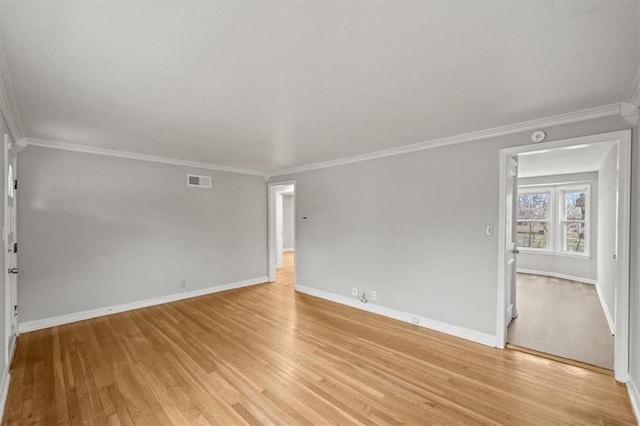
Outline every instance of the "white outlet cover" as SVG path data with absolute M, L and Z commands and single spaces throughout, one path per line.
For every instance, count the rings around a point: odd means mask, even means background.
M 372 291 L 371 294 L 371 299 L 373 300 L 377 300 L 377 291 Z
M 357 287 L 352 287 L 352 293 L 351 291 L 352 296 L 357 297 L 359 296 L 359 292 Z

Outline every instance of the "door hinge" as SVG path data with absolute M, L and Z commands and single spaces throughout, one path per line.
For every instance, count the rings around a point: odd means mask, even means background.
M 14 190 L 17 190 L 18 188 L 18 180 L 16 179 L 14 179 Z
M 18 253 L 18 243 L 16 243 L 18 242 L 14 243 L 13 250 L 14 253 Z
M 18 315 L 18 305 L 14 305 L 14 315 Z

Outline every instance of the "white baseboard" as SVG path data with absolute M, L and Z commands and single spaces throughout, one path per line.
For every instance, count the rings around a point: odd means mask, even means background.
M 600 285 L 596 283 L 596 290 L 600 303 L 602 307 L 609 327 L 612 334 L 613 336 L 615 333 L 615 328 L 613 318 L 606 304 L 602 293 L 600 287 Z
M 0 422 L 4 421 L 4 415 L 8 394 L 11 377 L 9 370 L 13 357 L 15 349 L 16 344 L 14 344 L 9 347 L 7 363 L 2 372 L 2 376 L 0 379 Z M 15 342 L 15 338 L 12 340 Z
M 0 420 L 4 420 L 4 413 L 8 395 L 9 385 L 11 377 L 9 373 L 9 365 L 7 364 L 3 370 L 2 375 L 0 386 Z
M 284 247 L 283 252 L 294 252 L 294 248 L 285 248 Z
M 298 284 L 296 287 L 296 291 L 314 296 L 331 301 L 391 318 L 410 323 L 451 335 L 493 347 L 496 347 L 496 336 L 470 329 L 411 314 L 371 303 L 371 302 L 365 304 L 356 299 L 343 296 Z M 418 324 L 414 323 L 417 319 Z
M 526 269 L 517 268 L 517 273 L 523 273 L 527 274 L 547 276 L 552 277 L 574 281 L 581 282 L 587 284 L 595 285 L 597 281 L 592 279 L 585 278 L 563 274 L 551 272 Z
M 637 387 L 632 377 L 629 378 L 626 384 L 632 407 L 635 416 L 638 423 L 640 423 L 640 395 Z
M 256 278 L 223 285 L 179 293 L 117 305 L 63 315 L 20 323 L 19 328 L 20 333 L 28 332 L 51 327 L 103 316 L 147 307 L 219 292 L 268 282 L 268 277 L 264 276 Z
M 15 353 L 15 349 L 17 340 L 17 336 L 12 334 L 9 339 L 9 350 L 8 348 L 9 357 L 7 363 L 10 365 L 13 359 L 13 354 Z

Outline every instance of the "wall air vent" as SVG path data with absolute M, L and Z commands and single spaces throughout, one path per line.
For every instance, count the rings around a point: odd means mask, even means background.
M 187 176 L 187 186 L 192 187 L 211 188 L 212 177 L 208 176 L 188 175 Z

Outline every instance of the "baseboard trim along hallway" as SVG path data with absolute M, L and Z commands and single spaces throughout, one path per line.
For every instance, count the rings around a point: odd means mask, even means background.
M 370 302 L 365 304 L 356 299 L 343 296 L 306 286 L 297 284 L 296 291 L 366 311 L 413 324 L 436 331 L 444 333 L 496 348 L 496 336 L 478 331 L 459 326 L 453 325 L 443 322 L 382 306 L 374 304 Z
M 137 301 L 127 303 L 68 314 L 20 323 L 19 328 L 20 333 L 24 333 L 51 327 L 118 313 L 171 302 L 200 296 L 213 293 L 245 287 L 265 283 L 269 281 L 267 276 L 260 277 L 191 291 L 178 293 Z
M 639 424 L 640 422 L 640 394 L 636 385 L 632 378 L 629 378 L 629 380 L 626 384 L 629 395 L 632 408 L 634 414 Z

